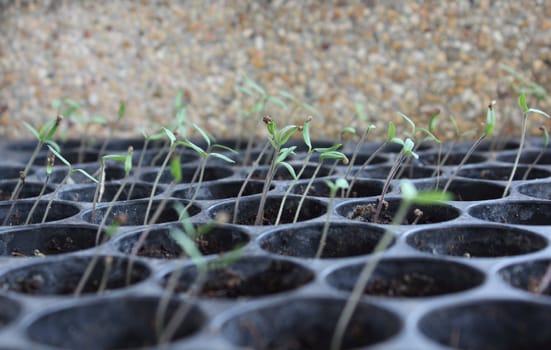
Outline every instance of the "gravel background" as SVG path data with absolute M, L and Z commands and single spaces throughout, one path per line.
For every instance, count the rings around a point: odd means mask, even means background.
M 86 118 L 98 115 L 114 120 L 120 100 L 127 102 L 127 117 L 117 129 L 118 136 L 137 136 L 140 129 L 152 131 L 154 126 L 174 120 L 172 101 L 181 88 L 188 106 L 188 118 L 220 136 L 231 136 L 240 133 L 240 113 L 254 102 L 235 89 L 245 75 L 264 86 L 272 95 L 286 89 L 321 112 L 312 125 L 313 138 L 334 137 L 347 124 L 361 125 L 353 119 L 355 102 L 362 102 L 370 120 L 378 126 L 377 134 L 384 135 L 388 120 L 398 121 L 396 111 L 401 111 L 425 126 L 431 112 L 439 108 L 445 122 L 451 114 L 459 120 L 461 128 L 479 127 L 484 120 L 486 104 L 495 99 L 502 133 L 511 132 L 519 121 L 516 86 L 521 82 L 499 67 L 503 64 L 512 67 L 524 77 L 548 90 L 551 86 L 551 1 L 284 1 L 280 0 L 248 1 L 10 1 L 0 0 L 0 135 L 16 138 L 31 136 L 21 125 L 21 119 L 37 125 L 55 116 L 56 112 L 49 104 L 55 98 L 68 97 L 81 102 Z M 301 121 L 309 112 L 300 108 L 284 110 L 269 105 L 267 110 L 279 124 Z M 530 105 L 550 111 L 550 98 L 529 96 Z M 79 137 L 83 124 L 65 123 L 69 137 Z M 249 120 L 245 133 L 262 129 L 260 115 Z M 442 128 L 439 136 L 451 136 L 450 128 Z M 531 128 L 541 125 L 541 118 L 535 117 Z M 92 127 L 92 133 L 102 133 L 106 128 Z

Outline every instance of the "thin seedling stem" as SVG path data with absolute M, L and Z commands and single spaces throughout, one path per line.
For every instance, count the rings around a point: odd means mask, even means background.
M 252 177 L 252 175 L 254 171 L 258 166 L 260 162 L 266 151 L 270 145 L 270 143 L 266 142 L 263 148 L 255 161 L 242 185 L 238 194 L 236 198 L 233 214 L 232 223 L 236 224 L 237 220 L 237 217 L 239 205 L 240 200 L 243 194 L 248 183 Z
M 349 166 L 347 168 L 344 177 L 348 179 L 348 177 L 357 157 L 360 150 L 360 148 L 368 134 L 371 128 L 367 128 L 363 133 L 356 145 L 350 160 Z
M 350 185 L 346 192 L 345 197 L 347 198 L 349 197 L 351 192 L 354 185 L 357 181 L 360 176 L 362 171 L 368 166 L 375 157 L 375 156 L 389 143 L 385 141 L 379 146 L 377 148 L 370 156 L 361 166 L 356 172 L 350 183 Z M 351 164 L 353 164 L 353 161 L 351 161 Z M 347 178 L 347 176 L 344 177 Z
M 306 197 L 312 185 L 315 178 L 316 178 L 319 171 L 320 170 L 324 160 L 320 160 L 313 173 L 312 176 L 307 184 L 307 185 L 303 194 L 300 199 L 296 209 L 295 215 L 293 219 L 293 224 L 295 224 L 298 220 L 300 213 L 302 207 Z
M 191 207 L 193 203 L 197 198 L 200 192 L 201 187 L 203 183 L 205 170 L 205 166 L 207 161 L 207 157 L 205 157 L 201 159 L 201 164 L 199 170 L 199 177 L 196 185 L 194 193 L 189 202 L 185 207 L 184 210 L 186 211 Z M 194 187 L 192 186 L 191 185 L 190 189 Z
M 166 166 L 167 165 L 169 160 L 174 152 L 175 146 L 171 145 L 167 154 L 158 172 L 154 182 L 153 185 L 148 203 L 145 214 L 144 219 L 144 224 L 145 226 L 148 222 L 149 216 L 151 209 L 153 198 L 155 195 L 158 184 Z
M 260 200 L 259 207 L 255 221 L 253 225 L 261 225 L 263 221 L 264 213 L 264 208 L 267 198 L 267 193 L 271 185 L 273 178 L 275 174 L 276 166 L 276 160 L 279 153 L 279 146 L 274 149 L 274 155 L 267 175 L 265 181 L 262 193 Z
M 515 159 L 511 173 L 507 182 L 507 184 L 503 192 L 502 197 L 505 197 L 508 193 L 516 172 L 520 159 L 524 145 L 525 141 L 525 137 L 527 126 L 527 114 L 523 113 L 522 123 L 521 130 L 522 128 L 519 147 Z
M 382 253 L 389 247 L 393 240 L 394 235 L 392 229 L 388 228 L 385 232 L 374 249 L 372 257 L 364 266 L 360 273 L 357 281 L 350 295 L 345 304 L 345 306 L 337 321 L 331 341 L 330 348 L 332 350 L 340 350 L 345 331 L 361 298 L 362 295 L 365 288 L 382 257 Z M 401 205 L 393 220 L 393 224 L 398 224 L 402 222 L 407 215 L 410 206 L 410 202 Z
M 108 218 L 114 203 L 118 200 L 123 191 L 126 184 L 128 180 L 128 175 L 120 186 L 118 190 L 115 194 L 110 204 L 107 208 L 103 216 L 96 233 L 96 250 L 100 249 L 99 248 L 99 240 L 101 236 L 101 232 Z M 95 254 L 87 267 L 76 288 L 75 287 L 74 296 L 79 296 L 82 292 L 92 273 L 96 265 L 99 258 L 99 254 Z M 109 237 L 104 237 L 104 242 L 107 238 Z
M 303 164 L 296 177 L 291 184 L 287 189 L 282 199 L 274 226 L 277 226 L 280 222 L 286 200 L 292 190 L 298 181 L 301 177 L 312 155 L 312 153 L 308 153 L 307 157 L 303 160 Z
M 336 192 L 337 191 L 332 189 L 327 209 L 326 218 L 322 231 L 322 233 L 318 247 L 315 257 L 315 259 L 320 259 L 321 257 L 326 244 L 327 237 L 330 224 L 330 217 L 332 213 Z
M 198 275 L 196 281 L 192 285 L 188 293 L 187 302 L 181 303 L 163 329 L 163 321 L 165 317 L 168 306 L 172 296 L 178 285 L 178 281 L 183 273 L 183 269 L 178 269 L 171 274 L 156 311 L 155 318 L 155 328 L 158 335 L 158 343 L 162 345 L 167 343 L 171 340 L 192 307 L 191 301 L 195 296 L 199 295 L 206 281 L 207 275 L 205 272 L 198 269 Z
M 146 137 L 144 141 L 144 144 L 141 151 L 135 170 L 138 173 L 141 169 L 142 165 L 145 155 L 150 139 Z M 131 186 L 128 192 L 127 200 L 129 200 L 130 199 L 134 189 L 136 182 L 134 181 L 131 185 Z
M 113 261 L 113 257 L 111 256 L 106 256 L 104 260 L 105 260 L 105 267 L 100 284 L 98 288 L 97 294 L 99 295 L 103 293 L 106 289 L 108 285 L 109 279 L 109 277 L 111 273 Z
M 386 179 L 380 196 L 377 205 L 375 213 L 373 218 L 373 222 L 376 223 L 378 222 L 382 209 L 384 202 L 384 197 L 390 186 L 390 181 L 394 178 L 397 171 L 402 163 L 405 156 L 404 152 L 402 151 L 398 154 L 397 158 L 388 174 Z
M 26 220 L 24 224 L 26 225 L 30 223 L 32 216 L 34 213 L 38 205 L 44 194 L 47 187 L 50 176 L 49 173 L 46 177 L 46 178 L 38 196 L 30 210 L 27 216 Z

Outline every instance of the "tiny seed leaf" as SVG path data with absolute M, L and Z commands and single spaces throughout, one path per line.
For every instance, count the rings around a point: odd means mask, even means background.
M 519 105 L 523 113 L 527 113 L 528 111 L 528 107 L 526 101 L 526 96 L 524 92 L 522 92 L 519 97 Z
M 289 163 L 285 162 L 280 162 L 279 165 L 284 166 L 292 177 L 292 178 L 296 180 L 297 178 L 297 176 L 294 169 Z
M 215 152 L 211 152 L 209 155 L 213 157 L 218 158 L 225 161 L 226 162 L 230 163 L 234 163 L 236 162 L 232 159 L 222 154 Z
M 529 108 L 527 111 L 527 113 L 530 112 L 539 114 L 547 118 L 551 118 L 551 116 L 545 112 L 541 110 L 532 108 Z
M 35 128 L 25 121 L 22 121 L 23 125 L 34 135 L 36 139 L 40 140 L 40 137 L 38 132 Z
M 91 175 L 84 170 L 82 169 L 76 169 L 73 171 L 81 173 L 83 175 L 95 183 L 99 183 L 100 182 Z
M 171 159 L 170 168 L 170 173 L 174 180 L 174 183 L 180 183 L 182 179 L 181 162 L 181 161 L 180 157 L 176 156 Z
M 63 163 L 70 168 L 71 170 L 72 166 L 59 152 L 50 145 L 49 144 L 47 145 L 50 151 L 51 152 Z
M 211 139 L 205 130 L 204 130 L 196 124 L 194 122 L 193 126 L 200 134 L 206 142 L 209 147 L 211 144 Z

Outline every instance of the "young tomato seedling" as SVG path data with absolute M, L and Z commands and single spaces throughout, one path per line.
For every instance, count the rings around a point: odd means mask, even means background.
M 407 180 L 403 180 L 400 185 L 400 189 L 402 194 L 402 200 L 389 228 L 385 232 L 374 249 L 372 256 L 364 266 L 360 273 L 352 291 L 346 302 L 335 327 L 330 346 L 330 350 L 336 350 L 340 349 L 345 331 L 360 300 L 364 290 L 379 263 L 382 258 L 382 254 L 389 246 L 393 242 L 394 233 L 392 227 L 401 224 L 407 216 L 408 212 L 412 205 L 432 205 L 441 203 L 452 199 L 451 195 L 445 192 L 437 191 L 430 191 L 418 192 L 413 184 Z
M 483 140 L 491 135 L 495 129 L 496 121 L 496 116 L 494 108 L 495 102 L 496 101 L 492 101 L 488 106 L 487 111 L 486 122 L 484 130 L 482 134 L 472 145 L 464 156 L 459 164 L 455 168 L 452 174 L 451 174 L 443 188 L 443 192 L 446 192 L 459 171 L 470 157 Z M 504 192 L 507 193 L 508 191 Z
M 288 125 L 279 130 L 276 129 L 276 124 L 270 116 L 265 116 L 263 120 L 270 136 L 269 141 L 274 150 L 274 154 L 266 178 L 263 188 L 258 211 L 253 225 L 261 225 L 264 218 L 264 208 L 267 198 L 267 193 L 269 190 L 276 171 L 279 166 L 284 166 L 295 178 L 296 175 L 292 166 L 284 161 L 293 150 L 293 148 L 282 149 L 292 135 L 293 136 L 298 131 L 298 127 L 295 125 Z
M 550 115 L 538 109 L 528 108 L 526 101 L 526 97 L 525 93 L 521 93 L 519 100 L 519 105 L 522 111 L 521 135 L 520 142 L 511 173 L 509 177 L 508 181 L 503 193 L 503 197 L 505 197 L 509 190 L 516 172 L 519 163 L 522 150 L 524 146 L 527 128 L 528 118 L 529 114 L 532 113 L 538 114 L 543 116 L 546 118 L 551 118 Z
M 334 200 L 339 189 L 348 189 L 349 185 L 345 178 L 339 178 L 333 182 L 329 180 L 324 180 L 325 184 L 329 187 L 330 193 L 329 202 L 326 215 L 326 220 L 325 220 L 320 241 L 315 257 L 317 259 L 321 258 L 323 251 L 325 247 L 330 223 L 330 218 L 332 214 L 333 208 Z
M 407 157 L 412 157 L 416 159 L 419 157 L 413 150 L 414 146 L 414 142 L 409 138 L 404 141 L 398 138 L 394 138 L 392 142 L 402 145 L 402 148 L 390 170 L 385 181 L 381 194 L 379 197 L 375 213 L 372 222 L 377 223 L 379 222 L 379 217 L 382 211 L 384 203 L 385 203 L 384 198 L 390 186 L 391 181 L 395 178 L 396 173 Z

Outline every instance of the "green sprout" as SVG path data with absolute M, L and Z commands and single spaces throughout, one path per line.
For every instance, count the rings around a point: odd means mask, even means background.
M 342 144 L 338 144 L 328 148 L 317 148 L 313 151 L 320 153 L 318 163 L 312 175 L 309 180 L 296 208 L 295 215 L 292 223 L 297 223 L 302 207 L 307 195 L 325 160 L 333 160 L 336 162 L 341 161 L 345 164 L 348 164 L 349 160 L 343 153 L 336 151 Z
M 522 111 L 521 137 L 520 142 L 513 166 L 512 170 L 510 175 L 506 186 L 503 193 L 504 198 L 508 193 L 517 169 L 519 163 L 522 150 L 524 146 L 527 128 L 528 121 L 528 117 L 531 113 L 540 115 L 546 118 L 551 118 L 549 114 L 538 109 L 530 108 L 527 106 L 525 93 L 523 92 L 519 97 L 518 103 Z
M 293 177 L 296 177 L 294 170 L 285 160 L 294 150 L 293 148 L 282 148 L 287 142 L 299 129 L 297 125 L 288 125 L 278 130 L 276 124 L 270 116 L 264 116 L 263 121 L 270 136 L 269 141 L 273 149 L 274 155 L 269 168 L 263 188 L 258 211 L 254 224 L 257 225 L 261 225 L 264 218 L 264 208 L 267 198 L 267 193 L 269 190 L 276 171 L 279 166 L 283 166 L 290 172 Z
M 484 139 L 491 136 L 495 130 L 496 122 L 496 116 L 494 106 L 496 102 L 492 101 L 488 106 L 487 110 L 485 126 L 483 132 L 479 138 L 475 141 L 457 166 L 447 181 L 443 188 L 443 192 L 446 192 L 459 171 Z
M 339 189 L 348 189 L 349 185 L 345 178 L 338 178 L 333 182 L 329 180 L 324 180 L 325 184 L 329 187 L 330 193 L 329 202 L 326 215 L 326 220 L 325 220 L 320 241 L 315 257 L 317 259 L 321 258 L 323 251 L 325 247 L 330 223 L 330 219 L 333 210 L 334 200 Z
M 394 137 L 391 142 L 396 143 L 402 146 L 401 150 L 393 164 L 386 179 L 381 193 L 378 200 L 376 210 L 373 218 L 373 222 L 377 223 L 379 221 L 379 217 L 382 211 L 384 203 L 385 203 L 384 198 L 389 189 L 391 181 L 395 178 L 398 170 L 403 163 L 407 157 L 412 157 L 418 159 L 418 154 L 413 151 L 415 143 L 409 138 L 404 141 L 399 138 Z
M 384 251 L 389 247 L 393 240 L 394 236 L 393 227 L 402 223 L 413 205 L 433 205 L 452 200 L 451 194 L 440 191 L 428 191 L 418 192 L 414 185 L 410 182 L 406 180 L 402 180 L 400 184 L 400 188 L 402 195 L 402 199 L 397 212 L 393 219 L 391 224 L 377 244 L 373 251 L 372 256 L 366 263 L 360 273 L 352 291 L 338 320 L 332 338 L 330 346 L 330 350 L 336 350 L 340 349 L 345 331 L 360 300 L 364 290 L 381 259 Z

